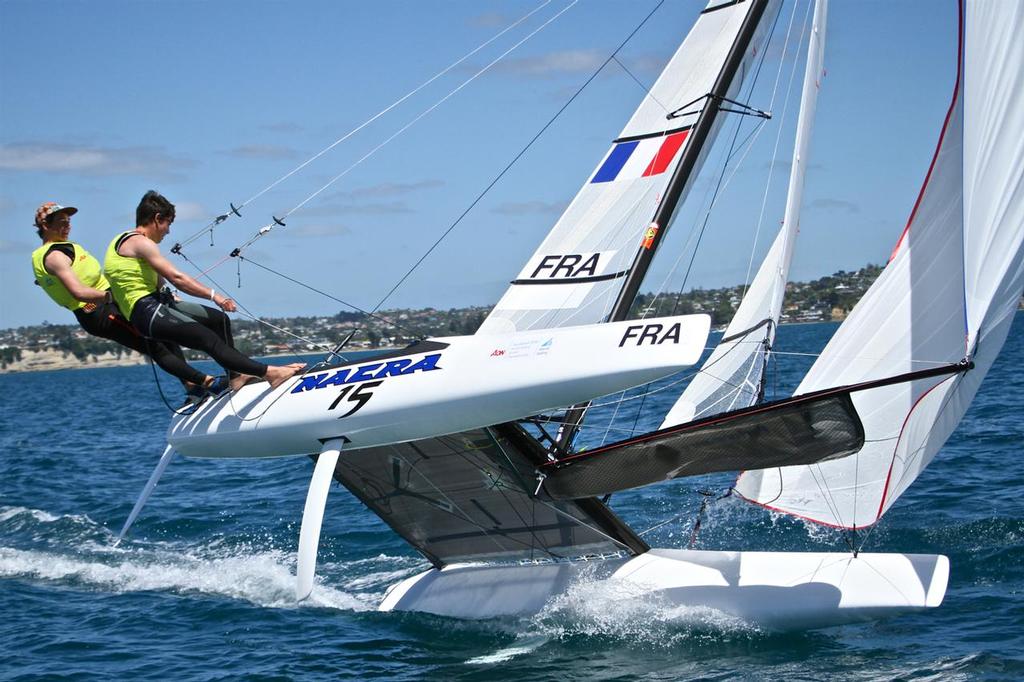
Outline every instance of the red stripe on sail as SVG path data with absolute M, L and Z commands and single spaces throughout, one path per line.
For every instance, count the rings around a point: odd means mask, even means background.
M 963 2 L 959 2 L 958 31 L 957 74 L 952 101 L 946 115 L 936 148 L 929 166 L 924 183 L 920 191 L 904 230 L 901 234 L 889 258 L 889 262 L 895 259 L 904 243 L 913 223 L 923 198 L 942 147 L 950 119 L 953 113 L 960 95 L 960 83 L 962 76 L 963 42 Z
M 666 170 L 687 137 L 689 130 L 672 134 L 666 137 L 655 156 L 642 174 L 642 178 L 662 173 Z

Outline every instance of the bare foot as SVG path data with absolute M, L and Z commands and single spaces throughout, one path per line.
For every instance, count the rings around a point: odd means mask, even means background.
M 237 391 L 244 386 L 250 381 L 257 378 L 251 375 L 243 374 L 239 374 L 232 377 L 229 382 L 229 386 L 232 391 Z
M 269 366 L 264 377 L 270 384 L 271 388 L 276 388 L 289 379 L 305 369 L 306 365 L 302 363 L 294 363 L 282 366 Z

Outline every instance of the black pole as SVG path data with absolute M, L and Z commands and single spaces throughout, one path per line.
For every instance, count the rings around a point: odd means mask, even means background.
M 673 215 L 700 157 L 704 146 L 713 129 L 719 111 L 759 25 L 769 0 L 748 0 L 753 4 L 731 48 L 724 65 L 711 91 L 705 98 L 705 103 L 684 147 L 682 155 L 652 220 L 657 229 L 651 240 L 640 247 L 629 270 L 626 280 L 609 315 L 608 322 L 625 320 L 655 254 L 668 228 Z M 583 403 L 569 408 L 557 437 L 556 450 L 567 448 L 575 434 L 589 403 Z
M 769 0 L 749 0 L 754 3 L 732 47 L 721 72 L 705 102 L 696 124 L 692 129 L 680 160 L 668 184 L 663 198 L 656 211 L 652 221 L 657 230 L 650 244 L 639 248 L 622 289 L 609 316 L 609 321 L 620 321 L 626 319 L 655 253 L 669 227 L 674 212 L 695 168 L 717 118 L 723 98 L 727 96 L 729 88 L 741 64 L 767 6 Z

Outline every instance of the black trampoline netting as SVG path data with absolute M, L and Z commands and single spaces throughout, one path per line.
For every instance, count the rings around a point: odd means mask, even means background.
M 510 561 L 576 557 L 620 551 L 643 552 L 648 547 L 599 500 L 551 501 L 542 494 L 540 500 L 532 495 L 537 487 L 536 466 L 545 460 L 542 448 L 522 428 L 509 424 L 407 443 L 342 452 L 334 476 L 393 529 L 437 566 L 462 561 Z

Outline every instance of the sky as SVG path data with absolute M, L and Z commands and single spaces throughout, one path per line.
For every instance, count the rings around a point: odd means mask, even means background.
M 326 315 L 348 309 L 335 298 L 362 308 L 445 308 L 494 304 L 595 167 L 674 51 L 705 3 L 695 0 L 667 0 L 619 53 L 621 63 L 607 66 L 389 297 L 389 292 L 653 9 L 656 1 L 571 0 L 402 2 L 165 1 L 161 2 L 0 0 L 0 328 L 42 323 L 73 324 L 72 314 L 55 306 L 31 280 L 30 252 L 40 244 L 32 224 L 35 207 L 46 200 L 77 207 L 71 237 L 101 259 L 112 236 L 134 226 L 134 209 L 145 190 L 157 189 L 177 205 L 177 219 L 164 248 L 200 230 L 233 203 L 243 210 L 187 247 L 171 261 L 188 274 L 218 263 L 274 219 L 300 205 L 284 223 L 245 249 L 246 262 L 229 258 L 211 272 L 212 282 L 259 316 Z M 821 87 L 798 242 L 790 277 L 795 282 L 885 261 L 905 224 L 931 159 L 955 79 L 956 13 L 953 1 L 832 0 L 826 42 L 826 77 Z M 781 219 L 804 52 L 783 40 L 794 8 L 787 0 L 750 103 L 774 112 L 740 163 L 732 165 L 689 272 L 685 266 L 725 152 L 713 149 L 642 290 L 727 287 L 744 281 L 768 246 Z M 535 9 L 535 14 L 350 136 L 361 125 Z M 261 192 L 333 143 L 349 137 L 268 191 Z M 807 4 L 797 1 L 793 32 L 799 36 Z M 332 295 L 333 299 L 297 285 L 265 268 Z M 796 76 L 789 100 L 784 93 L 795 67 Z

